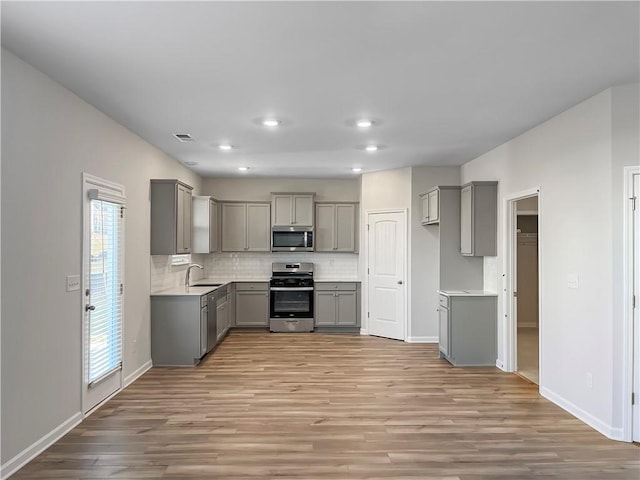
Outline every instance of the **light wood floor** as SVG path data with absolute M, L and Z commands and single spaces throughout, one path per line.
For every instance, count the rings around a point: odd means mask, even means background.
M 640 479 L 640 447 L 611 441 L 538 395 L 536 386 L 493 368 L 454 368 L 437 357 L 436 345 L 413 344 L 356 335 L 232 333 L 200 367 L 189 369 L 152 369 L 17 474 L 11 480 L 26 479 L 292 479 L 444 479 L 448 480 L 511 479 Z
M 517 363 L 518 373 L 539 386 L 539 332 L 538 328 L 526 327 L 519 327 L 517 331 Z

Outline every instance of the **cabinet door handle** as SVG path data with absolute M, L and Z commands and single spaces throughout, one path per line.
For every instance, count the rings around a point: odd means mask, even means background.
M 398 280 L 397 283 L 398 285 L 402 285 L 403 283 L 403 281 L 402 280 Z
M 96 307 L 94 305 L 86 304 L 85 307 L 85 311 L 94 311 Z

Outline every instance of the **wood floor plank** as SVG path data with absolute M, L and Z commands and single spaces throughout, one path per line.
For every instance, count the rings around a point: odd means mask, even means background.
M 233 332 L 200 366 L 190 369 L 153 368 L 16 474 L 13 479 L 214 479 L 237 480 L 275 479 L 464 480 L 515 479 L 636 480 L 640 479 L 640 449 L 635 445 L 611 441 L 537 394 L 537 386 L 493 368 L 455 368 L 438 358 L 436 345 L 411 344 L 361 335 L 287 334 L 276 335 L 258 332 Z

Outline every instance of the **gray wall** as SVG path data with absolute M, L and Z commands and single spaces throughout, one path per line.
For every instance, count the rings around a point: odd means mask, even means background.
M 622 361 L 619 353 L 623 335 L 621 327 L 621 282 L 622 258 L 618 252 L 622 250 L 622 165 L 638 164 L 638 85 L 607 90 L 573 107 L 514 139 L 462 166 L 462 181 L 499 179 L 499 232 L 504 232 L 504 197 L 540 186 L 540 222 L 539 226 L 541 297 L 541 392 L 607 435 L 620 436 L 621 384 Z M 497 275 L 503 273 L 505 249 L 503 234 L 498 239 Z M 499 323 L 499 358 L 504 360 L 504 324 Z M 579 289 L 569 289 L 567 283 L 568 274 L 579 274 Z M 499 319 L 503 318 L 504 295 L 499 287 Z M 587 380 L 587 373 L 592 376 L 592 387 Z
M 1 189 L 2 269 L 2 330 L 1 347 L 2 407 L 2 465 L 81 410 L 80 382 L 81 376 L 81 291 L 65 292 L 65 276 L 81 273 L 81 173 L 86 172 L 125 185 L 127 198 L 126 232 L 123 376 L 128 377 L 150 360 L 149 178 L 178 178 L 200 190 L 199 177 L 7 51 L 2 50 L 2 181 Z
M 612 154 L 611 183 L 612 197 L 611 208 L 612 230 L 612 272 L 613 284 L 612 313 L 614 334 L 612 347 L 614 368 L 613 377 L 613 387 L 614 391 L 613 400 L 613 425 L 622 425 L 622 405 L 627 399 L 622 397 L 622 360 L 624 339 L 622 334 L 624 318 L 624 284 L 623 280 L 624 270 L 623 206 L 629 200 L 624 197 L 624 166 L 640 166 L 640 142 L 639 138 L 640 126 L 640 91 L 638 83 L 612 88 Z
M 366 227 L 367 221 L 367 213 L 371 211 L 380 210 L 404 209 L 408 210 L 407 221 L 407 255 L 409 266 L 406 275 L 407 279 L 411 279 L 411 237 L 409 233 L 409 229 L 411 214 L 411 167 L 363 174 L 361 178 L 360 223 L 360 246 L 361 258 L 360 265 L 362 284 L 362 328 L 367 329 L 366 321 L 367 291 L 368 285 L 366 273 L 366 259 L 364 258 L 367 235 Z M 411 292 L 410 288 L 407 292 L 407 314 L 409 318 L 409 323 L 406 335 L 411 336 L 411 311 L 409 307 L 411 303 Z
M 412 340 L 437 341 L 438 335 L 437 313 L 438 299 L 436 292 L 439 288 L 439 226 L 435 225 L 427 226 L 421 226 L 421 203 L 419 195 L 438 185 L 459 185 L 460 173 L 459 167 L 412 167 L 411 172 L 411 212 L 410 216 L 411 252 L 411 275 L 410 280 L 411 296 Z
M 271 192 L 316 192 L 315 201 L 335 201 L 358 202 L 360 194 L 360 183 L 358 178 L 348 179 L 317 179 L 265 178 L 251 178 L 242 177 L 238 178 L 207 178 L 203 180 L 203 194 L 212 196 L 221 200 L 260 201 L 271 201 Z

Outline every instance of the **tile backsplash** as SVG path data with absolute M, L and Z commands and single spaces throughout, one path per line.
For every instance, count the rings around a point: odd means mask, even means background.
M 339 280 L 344 279 L 355 279 L 359 277 L 358 254 L 312 253 L 246 253 L 220 253 L 207 255 L 205 261 L 205 276 L 212 277 L 219 277 L 235 279 L 263 277 L 268 279 L 271 275 L 272 262 L 309 262 L 314 263 L 315 277 L 319 279 L 326 278 Z
M 179 286 L 184 284 L 186 272 L 188 265 L 172 265 L 171 262 L 172 257 L 167 255 L 154 255 L 150 256 L 151 286 L 151 292 L 156 291 L 172 287 Z M 193 254 L 189 263 L 196 263 L 202 265 L 206 268 L 205 261 L 205 255 L 199 255 Z M 199 269 L 193 269 L 191 273 L 193 281 L 204 277 L 203 271 Z
M 310 253 L 243 253 L 219 253 L 206 255 L 192 254 L 190 263 L 197 263 L 204 266 L 204 271 L 197 269 L 192 270 L 192 279 L 196 280 L 207 277 L 215 277 L 229 279 L 268 279 L 271 275 L 271 267 L 273 262 L 314 262 L 315 277 L 319 279 L 352 280 L 359 277 L 358 254 Z M 151 291 L 156 291 L 184 284 L 187 265 L 171 265 L 171 256 L 161 255 L 150 256 L 151 268 Z

